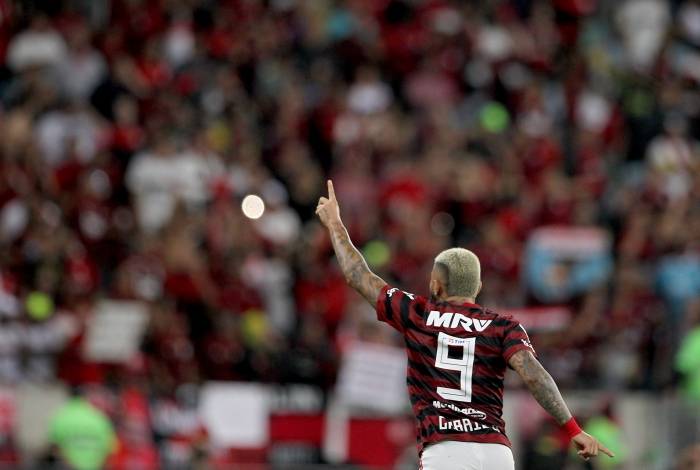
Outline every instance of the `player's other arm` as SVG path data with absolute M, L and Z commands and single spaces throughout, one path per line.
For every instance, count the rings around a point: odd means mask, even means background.
M 340 218 L 339 207 L 336 199 L 332 182 L 328 180 L 328 197 L 320 197 L 316 213 L 329 232 L 333 247 L 341 269 L 349 285 L 364 297 L 373 306 L 386 282 L 370 270 L 364 258 L 351 241 L 349 235 Z
M 578 454 L 587 460 L 591 457 L 597 456 L 599 451 L 613 458 L 614 454 L 592 436 L 580 430 L 562 397 L 556 384 L 551 376 L 529 350 L 519 350 L 509 360 L 509 364 L 520 376 L 533 396 L 538 402 L 557 422 L 561 426 L 565 427 L 578 449 Z

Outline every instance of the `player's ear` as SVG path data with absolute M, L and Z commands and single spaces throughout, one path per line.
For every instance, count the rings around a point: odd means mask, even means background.
M 437 300 L 439 300 L 447 296 L 446 287 L 443 281 L 444 276 L 437 265 L 434 265 L 431 272 L 430 283 L 430 289 L 431 297 Z
M 431 295 L 436 299 L 442 299 L 445 293 L 444 287 L 441 281 L 436 278 L 432 278 L 430 282 L 430 289 Z

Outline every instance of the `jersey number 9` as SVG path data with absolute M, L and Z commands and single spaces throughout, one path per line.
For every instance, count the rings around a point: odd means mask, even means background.
M 438 368 L 460 372 L 460 377 L 459 388 L 437 387 L 437 393 L 443 398 L 448 400 L 464 402 L 471 402 L 472 398 L 472 378 L 476 338 L 460 338 L 451 336 L 441 332 L 438 334 L 437 351 L 435 362 L 435 366 Z M 450 346 L 457 348 L 461 348 L 461 357 L 450 357 Z

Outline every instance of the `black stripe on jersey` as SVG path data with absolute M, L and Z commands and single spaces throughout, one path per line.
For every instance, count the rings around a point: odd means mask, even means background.
M 412 331 L 406 333 L 412 335 L 417 342 L 423 344 L 431 344 L 437 342 L 437 336 L 436 332 L 424 330 L 420 325 L 416 325 L 411 319 L 411 324 L 406 326 Z
M 435 367 L 431 367 L 425 364 L 414 361 L 408 359 L 408 364 L 410 368 L 416 371 L 425 377 L 434 378 L 438 375 L 437 371 Z
M 477 336 L 477 342 L 485 346 L 486 346 L 498 349 L 500 351 L 501 347 L 501 343 L 499 339 L 497 337 L 491 336 Z
M 495 356 L 480 355 L 475 357 L 475 361 L 481 362 L 485 366 L 497 370 L 501 368 L 505 367 L 504 360 L 501 355 Z
M 410 322 L 409 326 L 412 330 L 428 336 L 433 336 L 433 333 L 425 330 L 420 322 L 417 324 L 410 320 L 410 311 L 407 318 Z M 412 307 L 416 315 L 420 320 L 424 320 L 424 310 L 422 305 L 418 303 L 413 303 Z
M 508 349 L 513 346 L 523 344 L 522 340 L 520 339 L 514 339 L 504 343 L 503 348 L 504 351 Z
M 475 393 L 474 388 L 472 390 L 472 399 L 471 403 L 475 405 L 485 405 L 498 406 L 498 407 L 502 406 L 502 399 L 497 398 L 495 394 Z
M 384 308 L 387 319 L 387 320 L 391 321 L 393 318 L 393 311 L 391 303 L 391 298 L 389 295 L 385 295 L 384 304 L 385 302 Z
M 426 428 L 427 428 L 427 432 L 428 436 L 431 436 L 437 432 L 438 432 L 433 423 L 429 422 L 428 423 L 428 424 L 423 426 Z
M 427 385 L 418 378 L 409 376 L 406 380 L 407 385 L 415 387 L 419 389 L 424 389 Z
M 491 311 L 486 312 L 495 316 L 494 321 L 494 326 L 505 327 L 511 326 L 515 323 L 512 319 L 511 317 L 507 317 L 503 316 Z
M 404 338 L 406 346 L 417 353 L 421 354 L 434 359 L 436 355 L 436 351 L 425 345 L 414 341 L 405 336 Z
M 498 389 L 501 387 L 503 381 L 501 378 L 484 376 L 482 375 L 476 376 L 478 375 L 472 375 L 472 383 L 480 386 L 485 388 Z
M 410 394 L 409 392 L 409 399 L 412 406 L 412 407 L 419 403 L 423 402 L 424 393 L 422 394 Z
M 404 295 L 401 299 L 400 306 L 400 310 L 401 320 L 402 324 L 406 327 L 413 327 L 412 323 L 409 318 L 410 311 L 409 305 L 410 299 L 408 295 Z

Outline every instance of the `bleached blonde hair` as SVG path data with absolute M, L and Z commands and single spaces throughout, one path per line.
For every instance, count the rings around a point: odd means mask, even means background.
M 436 266 L 443 270 L 447 283 L 446 290 L 448 296 L 458 296 L 462 297 L 475 298 L 479 291 L 481 285 L 480 272 L 480 262 L 477 256 L 472 252 L 463 248 L 450 248 L 439 253 L 435 258 L 434 262 Z

